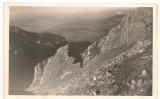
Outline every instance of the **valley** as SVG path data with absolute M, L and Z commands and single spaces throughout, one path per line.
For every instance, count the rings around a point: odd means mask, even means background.
M 25 94 L 42 95 L 76 95 L 97 96 L 101 95 L 112 96 L 136 96 L 134 95 L 143 96 L 152 96 L 152 58 L 153 38 L 152 40 L 153 32 L 153 9 L 148 7 L 142 8 L 140 7 L 127 13 L 94 20 L 84 20 L 72 22 L 69 22 L 57 25 L 50 29 L 43 31 L 40 33 L 33 32 L 29 32 L 18 27 L 14 26 L 10 26 L 10 30 L 9 32 L 10 36 L 9 57 L 9 94 L 14 95 L 18 94 L 21 95 Z

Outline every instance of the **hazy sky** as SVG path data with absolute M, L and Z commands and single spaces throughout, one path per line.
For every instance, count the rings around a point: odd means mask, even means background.
M 27 7 L 21 6 L 18 7 L 14 6 L 15 7 L 10 7 L 10 25 L 19 27 L 25 30 L 29 31 L 40 32 L 51 28 L 55 26 L 55 25 L 62 24 L 68 22 L 83 20 L 94 19 L 106 18 L 107 17 L 116 14 L 120 14 L 124 11 L 126 11 L 132 8 L 119 8 L 95 7 L 41 7 L 43 6 L 35 7 L 31 6 Z

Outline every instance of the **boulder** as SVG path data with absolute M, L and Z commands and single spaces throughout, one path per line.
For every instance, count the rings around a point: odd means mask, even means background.
M 136 85 L 139 87 L 141 87 L 143 82 L 143 79 L 140 79 L 138 80 Z

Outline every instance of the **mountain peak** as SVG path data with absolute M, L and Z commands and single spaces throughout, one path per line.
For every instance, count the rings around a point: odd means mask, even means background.
M 92 59 L 98 54 L 114 48 L 119 48 L 123 46 L 127 46 L 138 41 L 142 41 L 148 39 L 152 40 L 152 9 L 150 8 L 138 8 L 137 10 L 133 11 L 131 11 L 128 15 L 123 18 L 118 26 L 113 28 L 109 31 L 108 35 L 100 39 L 96 42 L 89 46 L 85 53 L 83 53 L 83 57 L 87 58 L 88 61 L 88 57 Z M 86 60 L 85 58 L 84 60 Z

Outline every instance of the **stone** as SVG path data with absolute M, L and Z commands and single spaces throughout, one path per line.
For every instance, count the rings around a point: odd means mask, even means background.
M 147 76 L 147 71 L 145 70 L 142 71 L 142 76 Z
M 144 52 L 144 49 L 139 49 L 139 53 L 140 53 Z
M 131 89 L 135 89 L 135 85 L 133 84 L 131 84 Z
M 94 76 L 93 79 L 94 81 L 98 79 Z
M 140 87 L 142 86 L 143 80 L 144 79 L 139 79 L 137 82 L 137 86 Z
M 106 76 L 111 76 L 111 74 L 109 73 L 107 73 Z
M 144 56 L 141 58 L 145 59 L 150 57 L 149 56 Z
M 110 74 L 107 70 L 106 72 L 106 76 L 111 76 L 111 72 Z
M 131 83 L 134 84 L 137 82 L 134 80 L 132 80 Z
M 140 89 L 141 93 L 143 90 L 144 89 Z
M 102 77 L 100 76 L 97 78 L 100 79 Z

